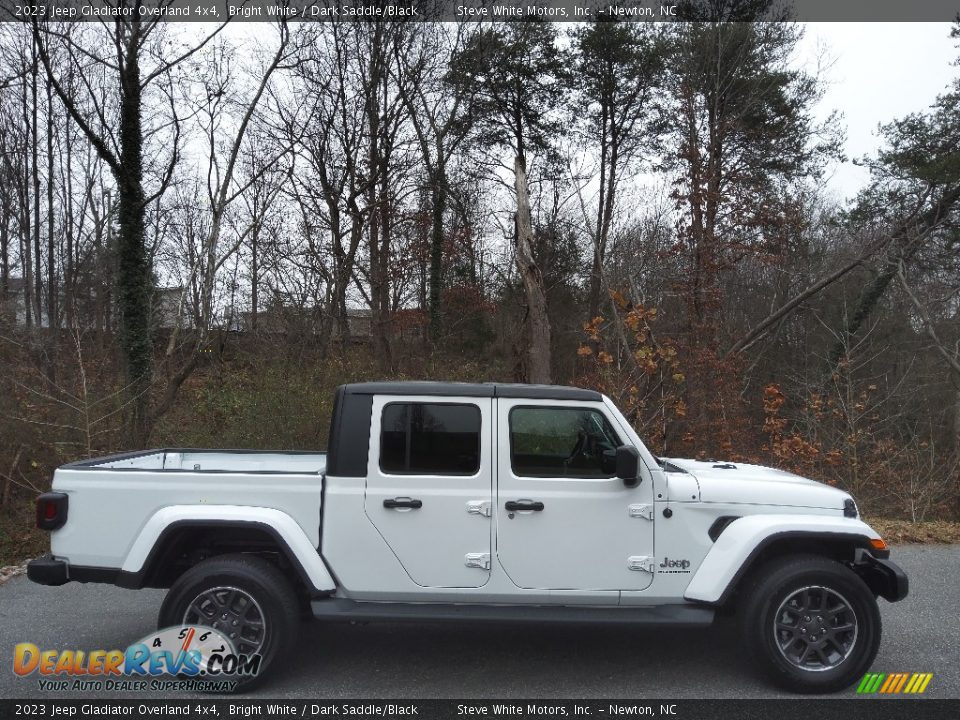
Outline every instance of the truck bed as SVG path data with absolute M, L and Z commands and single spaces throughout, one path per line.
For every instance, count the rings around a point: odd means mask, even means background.
M 146 451 L 101 457 L 69 464 L 63 467 L 74 469 L 169 471 L 267 473 L 324 473 L 326 466 L 326 452 L 182 449 L 155 449 Z
M 155 449 L 76 462 L 57 468 L 52 490 L 68 494 L 69 506 L 66 524 L 51 534 L 52 554 L 80 566 L 137 570 L 142 559 L 132 555 L 138 537 L 147 530 L 151 517 L 167 508 L 206 509 L 226 518 L 233 508 L 273 509 L 285 513 L 299 525 L 314 549 L 319 546 L 320 509 L 327 454 L 322 452 L 268 452 L 237 450 Z

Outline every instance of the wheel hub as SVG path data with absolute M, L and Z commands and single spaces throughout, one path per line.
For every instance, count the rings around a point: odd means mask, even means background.
M 804 620 L 800 625 L 801 633 L 805 635 L 808 640 L 813 641 L 817 640 L 825 634 L 826 628 L 822 616 L 804 616 Z

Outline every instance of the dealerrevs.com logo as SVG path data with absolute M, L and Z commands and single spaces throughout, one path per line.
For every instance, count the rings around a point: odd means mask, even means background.
M 262 661 L 261 654 L 237 654 L 231 641 L 216 630 L 207 627 L 187 625 L 167 628 L 144 638 L 123 650 L 105 650 L 41 649 L 34 643 L 18 643 L 14 649 L 13 671 L 19 677 L 37 676 L 40 690 L 141 691 L 145 690 L 232 691 L 240 680 L 256 676 Z

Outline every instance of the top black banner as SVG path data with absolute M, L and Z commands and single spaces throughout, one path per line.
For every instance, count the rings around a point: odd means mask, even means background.
M 636 22 L 711 21 L 891 22 L 952 22 L 960 18 L 960 0 L 686 0 L 672 3 L 668 0 L 38 0 L 0 0 L 0 21 L 107 21 L 126 20 L 192 22 L 369 22 L 373 21 L 492 22 L 535 20 L 562 22 L 587 22 L 602 19 Z

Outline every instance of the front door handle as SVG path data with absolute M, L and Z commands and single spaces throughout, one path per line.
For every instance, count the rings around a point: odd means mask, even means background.
M 514 500 L 505 502 L 505 509 L 508 511 L 535 511 L 539 512 L 544 510 L 544 503 L 539 501 L 527 500 L 522 500 L 512 501 Z
M 407 497 L 396 497 L 398 498 L 386 499 L 383 500 L 383 507 L 390 509 L 402 508 L 415 509 L 420 509 L 423 504 L 421 500 Z

